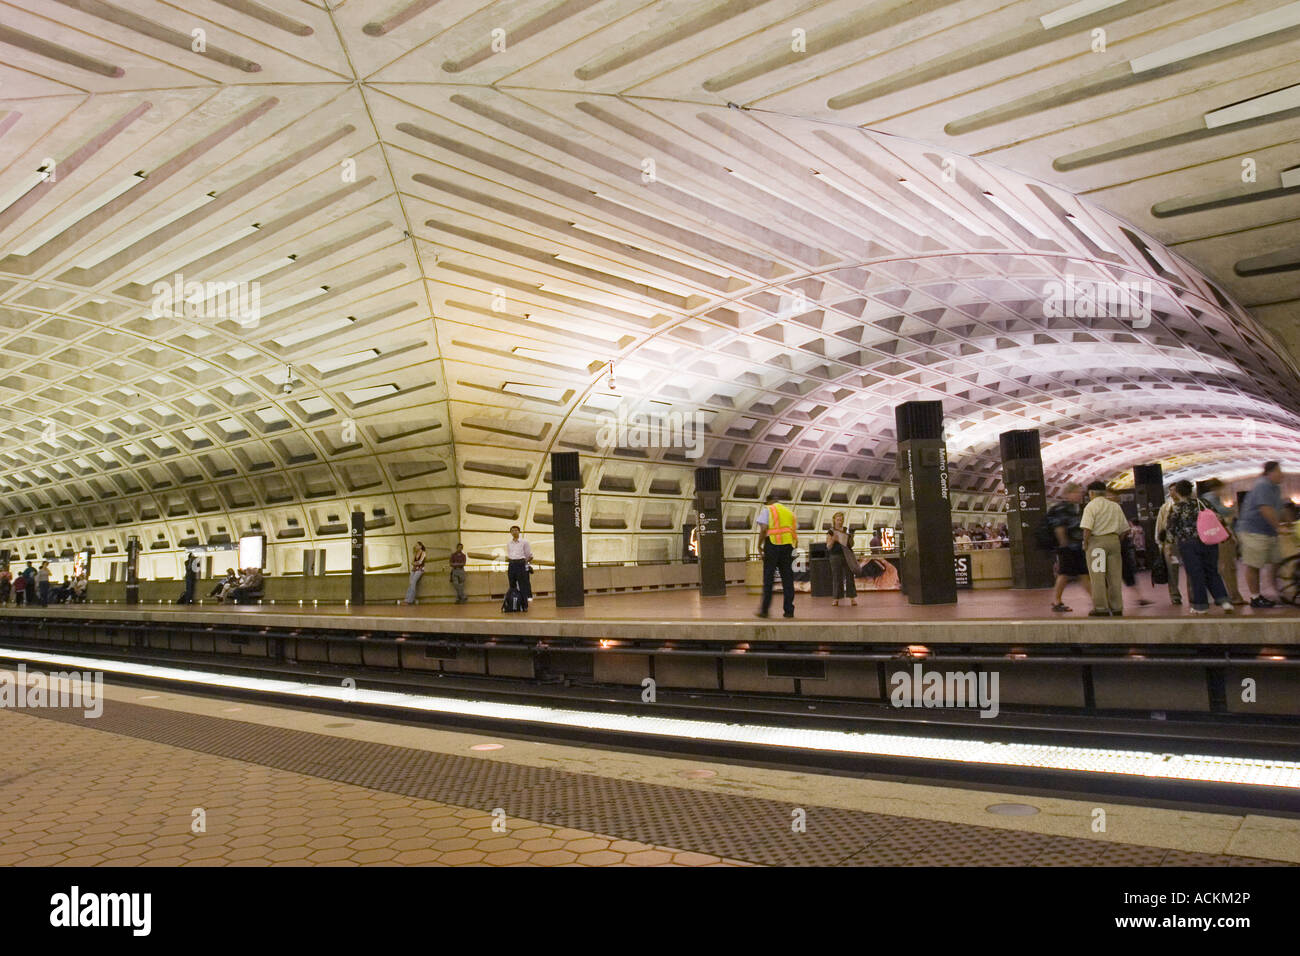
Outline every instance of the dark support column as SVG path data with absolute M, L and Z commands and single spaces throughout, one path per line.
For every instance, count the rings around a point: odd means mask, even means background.
M 906 592 L 910 604 L 917 605 L 957 603 L 946 452 L 942 437 L 943 403 L 936 401 L 913 401 L 896 406 L 897 459 L 900 491 L 899 498 L 904 537 L 903 575 L 907 582 Z
M 350 601 L 352 605 L 364 605 L 366 601 L 365 572 L 365 513 L 361 511 L 352 511 L 350 519 L 351 537 L 350 541 L 351 551 L 351 594 Z
M 585 601 L 581 500 L 580 496 L 581 478 L 579 455 L 575 452 L 551 453 L 551 490 L 547 497 L 552 506 L 555 590 L 556 607 L 582 607 Z
M 1054 584 L 1052 553 L 1037 546 L 1037 532 L 1045 518 L 1046 501 L 1039 432 L 1035 430 L 1013 430 L 1000 434 L 1004 486 L 1008 503 L 1008 519 L 1013 587 L 1021 589 L 1046 588 Z
M 138 568 L 140 549 L 140 542 L 137 536 L 132 535 L 127 537 L 126 548 L 125 589 L 125 604 L 139 604 Z
M 725 596 L 726 588 L 722 525 L 721 482 L 720 469 L 716 467 L 695 468 L 695 496 L 694 503 L 697 516 L 698 540 L 698 558 L 700 570 L 700 592 L 702 596 Z
M 1137 514 L 1137 520 L 1143 530 L 1146 547 L 1146 561 L 1148 569 L 1152 564 L 1152 558 L 1159 546 L 1155 538 L 1155 523 L 1159 510 L 1165 499 L 1162 465 L 1154 464 L 1133 466 L 1134 492 Z

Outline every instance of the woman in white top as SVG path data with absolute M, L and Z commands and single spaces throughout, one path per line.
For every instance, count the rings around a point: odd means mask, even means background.
M 848 598 L 853 606 L 856 606 L 856 582 L 857 564 L 853 552 L 853 536 L 851 531 L 846 528 L 844 512 L 838 512 L 833 515 L 832 528 L 828 531 L 826 540 L 832 581 L 833 606 L 838 606 L 841 599 Z
M 411 566 L 408 589 L 403 602 L 409 606 L 415 604 L 418 596 L 418 585 L 424 573 L 424 567 L 427 555 L 425 547 L 422 542 L 417 542 L 412 553 Z

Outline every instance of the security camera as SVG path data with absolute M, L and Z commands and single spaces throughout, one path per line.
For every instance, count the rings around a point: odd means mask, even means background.
M 290 395 L 293 391 L 294 385 L 292 381 L 287 381 L 281 386 L 281 391 L 286 395 Z

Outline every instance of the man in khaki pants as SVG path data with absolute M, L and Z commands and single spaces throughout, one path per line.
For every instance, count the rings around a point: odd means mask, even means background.
M 1083 551 L 1088 568 L 1094 606 L 1089 616 L 1123 616 L 1123 587 L 1121 537 L 1130 533 L 1129 522 L 1120 505 L 1106 497 L 1107 488 L 1103 482 L 1094 482 L 1088 486 L 1090 500 L 1084 509 L 1080 524 L 1084 532 Z

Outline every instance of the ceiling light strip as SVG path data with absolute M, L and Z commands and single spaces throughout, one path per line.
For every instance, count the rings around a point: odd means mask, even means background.
M 137 184 L 143 181 L 143 177 L 133 174 L 112 187 L 108 191 L 97 198 L 88 206 L 78 210 L 70 215 L 57 219 L 52 226 L 40 230 L 21 245 L 13 249 L 14 254 L 25 256 L 29 255 L 51 240 L 121 195 Z
M 92 246 L 93 254 L 88 251 L 85 256 L 77 261 L 76 266 L 83 268 L 90 268 L 116 255 L 145 237 L 163 229 L 192 212 L 215 200 L 215 196 L 206 194 L 191 201 L 160 221 L 147 214 L 141 218 L 143 225 L 112 234 L 116 239 L 107 247 Z
M 1079 1 L 1040 17 L 1040 23 L 1045 30 L 1050 30 L 1065 24 L 1120 5 L 1127 0 L 1079 0 Z
M 1204 121 L 1206 127 L 1212 129 L 1244 122 L 1273 114 L 1300 108 L 1300 83 L 1293 86 L 1252 98 L 1205 114 Z
M 1130 63 L 1131 70 L 1135 74 L 1157 69 L 1221 49 L 1227 48 L 1280 31 L 1300 26 L 1300 2 L 1294 2 L 1216 30 L 1193 37 L 1147 55 L 1134 58 Z

